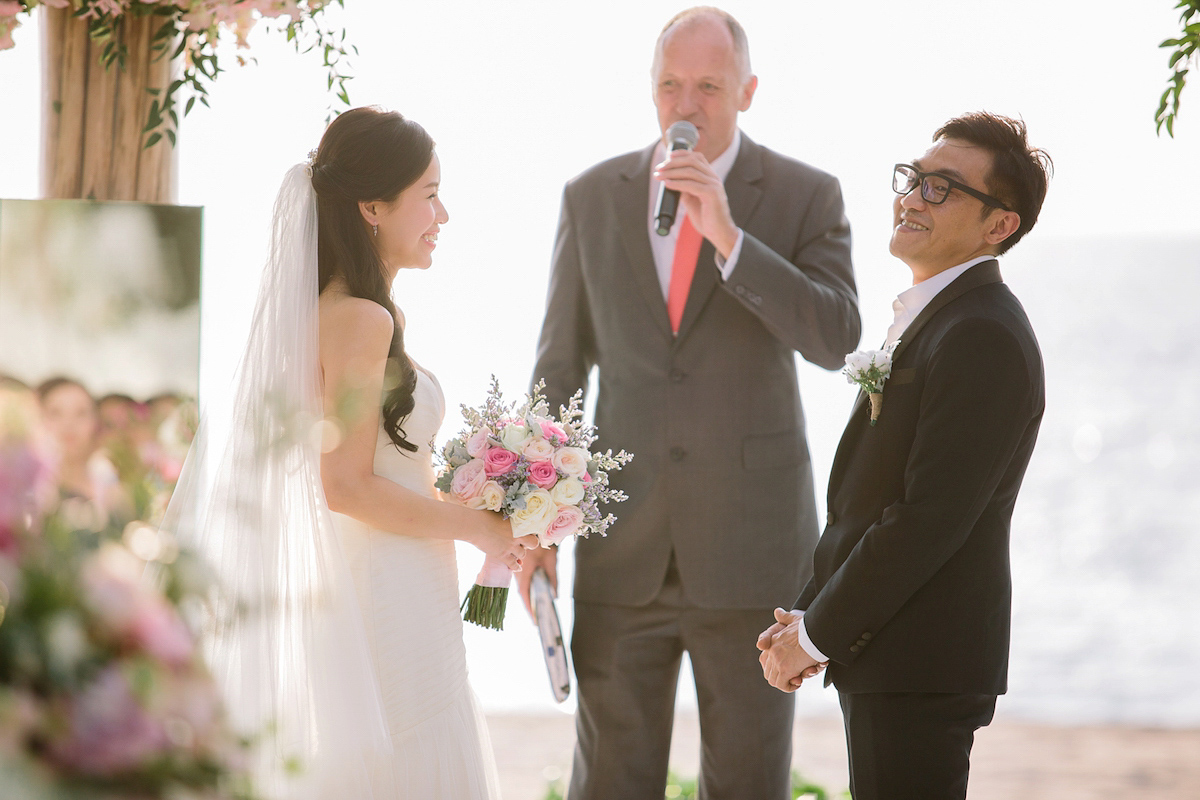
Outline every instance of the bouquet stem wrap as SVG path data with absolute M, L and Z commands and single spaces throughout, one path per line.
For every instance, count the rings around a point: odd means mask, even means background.
M 460 609 L 464 614 L 465 621 L 496 630 L 502 630 L 512 572 L 502 561 L 491 556 L 487 556 L 474 584 L 467 594 Z

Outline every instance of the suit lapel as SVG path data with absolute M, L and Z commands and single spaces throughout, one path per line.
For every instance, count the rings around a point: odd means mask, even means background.
M 725 187 L 732 217 L 738 225 L 743 226 L 753 213 L 763 193 L 755 184 L 763 176 L 759 147 L 743 133 L 738 155 L 725 181 Z M 715 264 L 715 247 L 706 239 L 701 248 L 676 342 L 682 342 L 720 281 Z
M 672 333 L 649 239 L 649 177 L 651 162 L 656 145 L 652 145 L 641 154 L 634 167 L 622 174 L 614 190 L 614 199 L 621 237 L 639 292 L 646 303 L 649 316 L 665 336 L 671 339 Z
M 895 365 L 908 347 L 930 320 L 944 307 L 973 289 L 989 284 L 1002 282 L 998 261 L 993 259 L 979 264 L 969 269 L 934 297 L 902 334 L 900 342 L 893 354 L 892 360 Z M 856 399 L 846 431 L 843 436 L 843 443 L 849 438 L 852 430 L 861 429 L 865 426 L 856 422 L 856 415 L 866 420 L 867 393 L 861 390 Z M 845 457 L 845 447 L 839 445 L 831 472 L 831 486 Z M 886 395 L 886 381 L 883 389 Z

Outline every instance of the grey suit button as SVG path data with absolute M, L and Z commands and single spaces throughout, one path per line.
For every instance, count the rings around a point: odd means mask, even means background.
M 746 293 L 745 287 L 741 285 L 737 285 L 734 292 L 740 296 L 744 296 Z
M 860 646 L 856 645 L 852 645 L 849 649 L 851 653 L 857 653 L 861 650 Z
M 680 461 L 684 459 L 686 452 L 684 448 L 676 446 L 671 448 L 670 452 L 670 456 L 673 461 Z
M 827 514 L 827 525 L 831 526 L 835 524 L 836 520 L 836 515 L 830 510 Z
M 872 634 L 868 632 L 864 632 L 861 636 L 862 639 L 868 641 L 872 638 Z
M 683 381 L 686 375 L 683 371 L 676 369 L 672 369 L 669 373 L 668 378 L 673 382 L 678 383 Z
M 867 646 L 867 644 L 866 640 L 861 639 L 857 642 L 857 646 L 861 648 Z

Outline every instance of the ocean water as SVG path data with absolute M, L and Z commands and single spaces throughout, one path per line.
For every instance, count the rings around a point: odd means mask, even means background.
M 1196 330 L 1200 300 L 1200 238 L 1037 239 L 1035 234 L 1001 261 L 1006 280 L 1024 304 L 1042 345 L 1047 377 L 1047 412 L 1013 520 L 1011 553 L 1014 588 L 1010 687 L 997 712 L 1010 717 L 1058 723 L 1106 722 L 1160 726 L 1200 726 L 1200 339 Z M 488 710 L 572 712 L 574 698 L 559 707 L 551 701 L 533 627 L 515 600 L 510 605 L 507 630 L 501 635 L 468 627 L 467 639 L 473 682 Z M 841 378 L 806 366 L 801 376 L 819 497 L 854 394 Z M 887 265 L 888 279 L 870 263 L 858 267 L 866 344 L 881 337 L 888 324 L 897 266 Z M 837 715 L 836 693 L 811 683 L 796 693 L 799 715 Z M 571 553 L 563 553 L 563 597 L 558 606 L 569 636 Z M 676 707 L 695 708 L 695 697 L 685 664 Z M 463 583 L 469 583 L 479 559 L 466 547 L 459 553 Z M 460 422 L 451 413 L 442 434 L 455 432 Z

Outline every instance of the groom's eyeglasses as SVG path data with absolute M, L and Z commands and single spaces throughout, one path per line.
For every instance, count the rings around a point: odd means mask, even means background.
M 906 195 L 920 184 L 921 190 L 921 197 L 930 204 L 940 204 L 945 202 L 952 189 L 957 189 L 979 200 L 988 206 L 1007 211 L 1012 210 L 996 198 L 978 191 L 946 176 L 938 173 L 925 173 L 908 164 L 896 164 L 894 168 L 893 189 L 897 194 Z

